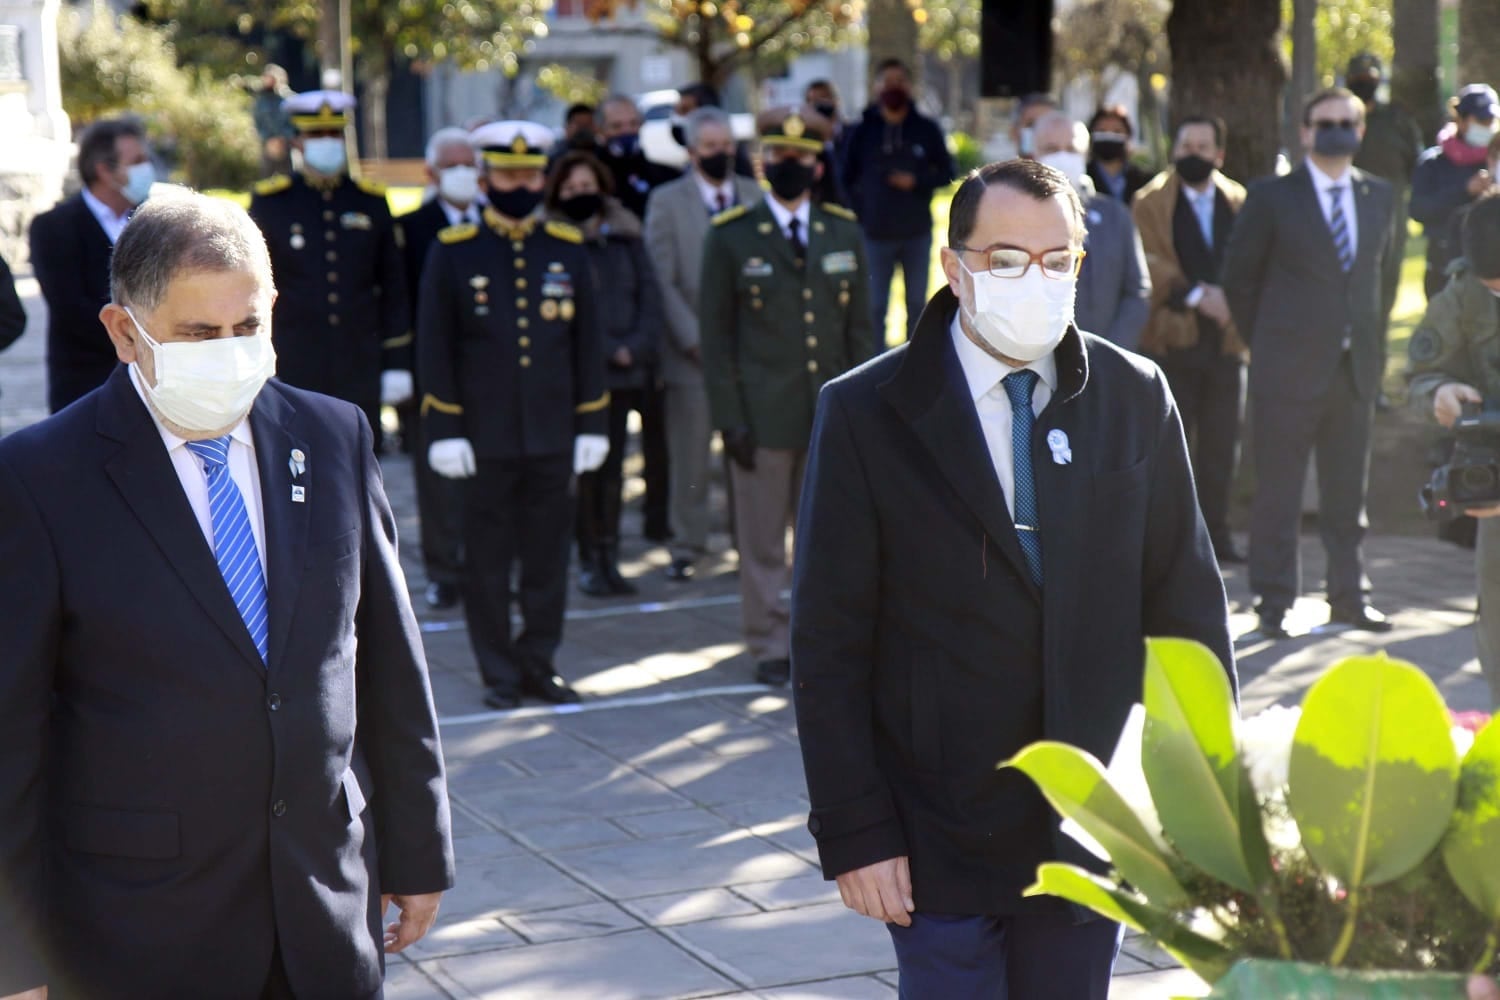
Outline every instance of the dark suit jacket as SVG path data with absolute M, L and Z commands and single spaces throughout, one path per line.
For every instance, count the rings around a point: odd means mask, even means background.
M 104 383 L 117 364 L 116 352 L 98 316 L 101 309 L 110 301 L 109 274 L 112 245 L 79 192 L 33 220 L 30 231 L 31 264 L 48 307 L 47 358 L 49 408 L 54 413 Z
M 1222 280 L 1237 329 L 1253 353 L 1249 386 L 1256 395 L 1305 400 L 1321 397 L 1339 370 L 1344 340 L 1348 338 L 1356 386 L 1363 399 L 1377 393 L 1383 366 L 1384 315 L 1381 306 L 1381 275 L 1385 254 L 1390 252 L 1392 189 L 1387 182 L 1350 168 L 1357 213 L 1356 259 L 1350 272 L 1344 273 L 1310 173 L 1305 165 L 1284 176 L 1264 179 L 1252 185 L 1234 226 L 1225 255 Z
M 1027 777 L 995 766 L 1037 738 L 1066 741 L 1107 759 L 1131 704 L 1141 697 L 1144 636 L 1180 636 L 1206 643 L 1233 672 L 1224 590 L 1195 497 L 1179 416 L 1158 368 L 1091 335 L 1070 331 L 1056 352 L 1060 387 L 1037 421 L 1032 442 L 1042 534 L 1045 596 L 1032 584 L 949 333 L 957 300 L 944 288 L 928 303 L 913 341 L 828 384 L 821 394 L 797 526 L 791 630 L 794 698 L 812 808 L 810 822 L 826 878 L 895 856 L 909 855 L 917 909 L 952 914 L 1002 914 L 1050 904 L 1020 899 L 1041 861 L 1056 858 L 1085 863 Z M 1055 464 L 1044 441 L 1055 428 L 1071 441 L 1072 464 Z
M 264 508 L 270 631 L 268 667 L 252 645 L 152 421 L 122 366 L 103 387 L 63 414 L 0 440 L 0 601 L 0 883 L 0 920 L 9 938 L 0 952 L 0 995 L 50 982 L 53 1000 L 112 997 L 258 997 L 278 943 L 291 986 L 299 997 L 364 998 L 379 990 L 382 973 L 380 894 L 437 892 L 453 884 L 453 860 L 443 765 L 423 654 L 396 554 L 394 529 L 366 421 L 354 407 L 271 381 L 250 415 Z M 305 473 L 293 478 L 292 449 L 304 452 Z M 292 502 L 293 483 L 305 486 L 306 502 Z
M 411 312 L 414 317 L 417 313 L 422 271 L 428 252 L 438 233 L 449 225 L 447 215 L 435 196 L 412 212 L 397 218 L 396 222 L 402 233 L 402 250 L 407 281 L 406 286 L 409 291 Z M 421 401 L 421 372 L 413 370 L 417 381 L 416 399 Z M 414 359 L 421 351 L 413 350 Z

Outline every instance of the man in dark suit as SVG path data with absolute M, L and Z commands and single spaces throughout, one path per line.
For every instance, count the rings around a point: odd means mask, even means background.
M 354 406 L 271 381 L 271 268 L 264 241 L 242 209 L 202 195 L 184 194 L 149 204 L 135 215 L 113 255 L 113 301 L 99 315 L 124 367 L 66 412 L 0 441 L 0 655 L 0 920 L 8 933 L 0 958 L 0 996 L 100 997 L 379 998 L 385 958 L 423 936 L 454 876 L 449 814 L 434 708 L 368 423 Z M 394 900 L 402 918 L 382 929 L 382 910 Z
M 426 149 L 426 172 L 437 193 L 419 208 L 397 219 L 404 256 L 407 282 L 414 316 L 418 308 L 417 297 L 425 258 L 440 231 L 452 225 L 480 222 L 479 162 L 465 130 L 446 127 L 433 134 Z M 421 433 L 422 423 L 415 404 L 421 400 L 421 372 L 414 371 L 416 386 L 412 405 L 402 419 L 407 433 L 413 437 L 412 448 L 424 567 L 429 580 L 425 598 L 430 608 L 443 609 L 456 605 L 463 580 L 462 483 L 437 475 L 425 459 L 428 443 Z
M 33 220 L 30 232 L 31 263 L 48 308 L 47 359 L 49 409 L 54 413 L 104 383 L 116 366 L 115 350 L 97 322 L 98 311 L 109 302 L 109 264 L 111 249 L 119 237 L 133 208 L 145 199 L 155 178 L 143 127 L 131 119 L 102 120 L 87 128 L 79 140 L 78 167 L 84 189 Z
M 1370 587 L 1361 563 L 1371 430 L 1384 359 L 1381 275 L 1390 242 L 1393 195 L 1390 185 L 1351 166 L 1364 129 L 1362 102 L 1346 89 L 1331 88 L 1310 96 L 1304 107 L 1302 140 L 1309 154 L 1303 166 L 1285 176 L 1263 180 L 1251 188 L 1227 246 L 1222 281 L 1236 327 L 1252 352 L 1249 380 L 1257 486 L 1252 505 L 1249 568 L 1263 638 L 1286 638 L 1285 616 L 1301 591 L 1298 533 L 1309 453 L 1316 449 L 1320 531 L 1328 557 L 1327 590 L 1332 626 L 1388 631 L 1386 618 L 1367 604 Z
M 1099 919 L 1078 925 L 1068 906 L 1053 898 L 1022 898 L 1040 862 L 1059 858 L 1099 866 L 1064 837 L 1041 795 L 1022 775 L 995 766 L 1038 738 L 1067 741 L 1105 758 L 1140 692 L 1143 637 L 1178 636 L 1203 642 L 1233 671 L 1223 588 L 1195 498 L 1181 426 L 1166 382 L 1155 366 L 1071 325 L 1071 301 L 1084 238 L 1084 210 L 1067 177 L 1040 163 L 1019 160 L 989 165 L 963 183 L 953 200 L 944 266 L 949 284 L 927 305 L 912 343 L 827 385 L 820 396 L 799 519 L 792 625 L 793 691 L 812 808 L 809 822 L 826 878 L 837 880 L 845 905 L 888 924 L 901 971 L 901 996 L 1105 1000 L 1118 937 L 1116 925 Z

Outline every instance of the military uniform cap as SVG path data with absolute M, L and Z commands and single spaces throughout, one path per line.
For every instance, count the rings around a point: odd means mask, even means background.
M 555 141 L 551 130 L 539 124 L 527 121 L 510 120 L 489 123 L 479 127 L 470 134 L 470 144 L 479 149 L 487 167 L 505 169 L 543 169 L 547 166 L 549 150 Z
M 813 152 L 821 152 L 832 133 L 832 126 L 825 117 L 810 107 L 781 107 L 762 112 L 757 119 L 757 129 L 763 147 L 788 147 Z
M 287 112 L 294 127 L 301 132 L 339 130 L 350 124 L 350 114 L 356 106 L 356 98 L 346 93 L 330 90 L 313 90 L 291 95 L 284 99 L 282 107 Z

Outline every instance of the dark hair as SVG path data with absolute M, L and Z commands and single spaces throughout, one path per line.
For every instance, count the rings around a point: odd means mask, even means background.
M 831 92 L 837 99 L 838 91 L 832 81 L 826 78 L 819 78 L 808 83 L 804 89 L 804 96 L 809 92 L 818 89 L 825 89 Z
M 1099 106 L 1089 121 L 1088 126 L 1091 133 L 1096 129 L 1100 120 L 1106 118 L 1117 118 L 1124 124 L 1126 137 L 1134 138 L 1133 126 L 1129 115 L 1125 107 L 1119 104 Z
M 1343 87 L 1334 86 L 1322 89 L 1309 96 L 1303 104 L 1302 118 L 1304 126 L 1312 126 L 1311 115 L 1317 106 L 1328 101 L 1342 99 L 1352 99 L 1361 109 L 1360 115 L 1363 119 L 1363 101 L 1351 91 Z
M 1051 94 L 1043 92 L 1031 92 L 1021 98 L 1016 107 L 1014 114 L 1014 120 L 1019 122 L 1026 111 L 1037 106 L 1046 106 L 1053 109 L 1059 109 L 1059 103 Z
M 79 174 L 86 187 L 95 181 L 98 167 L 102 165 L 113 171 L 118 165 L 118 140 L 123 137 L 132 137 L 144 143 L 146 139 L 145 129 L 139 121 L 128 118 L 98 120 L 86 128 L 79 139 L 77 159 Z
M 589 103 L 580 103 L 573 104 L 567 108 L 565 115 L 565 123 L 570 123 L 577 117 L 584 115 L 594 115 L 595 111 L 595 107 Z
M 1223 119 L 1217 116 L 1201 115 L 1186 116 L 1178 122 L 1173 133 L 1174 140 L 1180 138 L 1182 130 L 1186 127 L 1196 125 L 1208 125 L 1214 130 L 1216 147 L 1223 151 L 1227 137 L 1227 129 Z
M 892 57 L 888 57 L 881 60 L 875 67 L 873 73 L 873 77 L 877 78 L 890 69 L 900 69 L 910 80 L 911 76 L 911 71 L 904 61 L 898 58 Z
M 996 186 L 1004 186 L 1028 195 L 1041 202 L 1061 194 L 1066 196 L 1073 218 L 1073 234 L 1081 245 L 1085 234 L 1084 213 L 1081 201 L 1071 183 L 1060 171 L 1031 159 L 1013 159 L 988 164 L 973 171 L 967 176 L 953 197 L 950 208 L 948 235 L 948 246 L 953 247 L 964 246 L 975 228 L 980 204 L 987 189 Z
M 697 108 L 709 106 L 716 107 L 720 106 L 720 96 L 717 88 L 707 82 L 698 82 L 686 85 L 679 90 L 679 96 L 684 97 L 693 97 Z
M 547 206 L 554 208 L 558 207 L 560 189 L 574 170 L 580 166 L 586 167 L 595 175 L 601 194 L 608 196 L 614 194 L 614 183 L 610 172 L 594 154 L 580 150 L 574 150 L 566 153 L 556 160 L 549 171 L 544 192 L 544 200 Z
M 1462 239 L 1463 253 L 1472 273 L 1482 279 L 1500 278 L 1500 196 L 1488 192 L 1478 200 L 1466 211 L 1462 226 Z

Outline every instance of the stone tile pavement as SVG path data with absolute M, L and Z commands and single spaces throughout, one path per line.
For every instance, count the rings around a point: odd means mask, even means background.
M 583 705 L 556 711 L 537 705 L 504 714 L 485 711 L 460 614 L 425 609 L 409 460 L 398 455 L 384 460 L 388 488 L 400 522 L 403 557 L 422 622 L 450 772 L 461 875 L 430 938 L 391 964 L 387 995 L 396 1000 L 493 997 L 595 1000 L 682 997 L 841 998 L 861 1000 L 896 996 L 894 962 L 885 930 L 841 907 L 836 890 L 817 874 L 792 710 L 785 693 L 756 686 L 737 640 L 738 606 L 733 554 L 718 555 L 689 586 L 667 584 L 659 573 L 667 554 L 638 540 L 629 516 L 626 572 L 642 586 L 639 597 L 614 602 L 574 597 L 559 667 L 589 698 Z M 1295 701 L 1332 657 L 1379 648 L 1423 664 L 1457 708 L 1486 708 L 1488 698 L 1472 655 L 1473 565 L 1468 554 L 1425 538 L 1373 538 L 1368 547 L 1378 606 L 1392 613 L 1398 629 L 1381 642 L 1350 635 L 1311 634 L 1282 644 L 1251 644 L 1239 650 L 1246 710 Z M 0 358 L 0 432 L 43 417 L 41 305 L 33 282 L 23 278 L 20 289 L 33 316 L 32 330 Z M 1123 947 L 1112 997 L 1130 1000 L 1202 993 L 1201 985 L 1151 946 L 1133 937 Z M 1237 634 L 1253 627 L 1243 570 L 1227 573 Z M 1309 628 L 1326 617 L 1326 604 L 1308 597 L 1295 614 Z M 1310 535 L 1304 545 L 1308 581 L 1319 580 L 1321 548 Z M 728 554 L 728 538 L 720 534 L 713 549 Z

